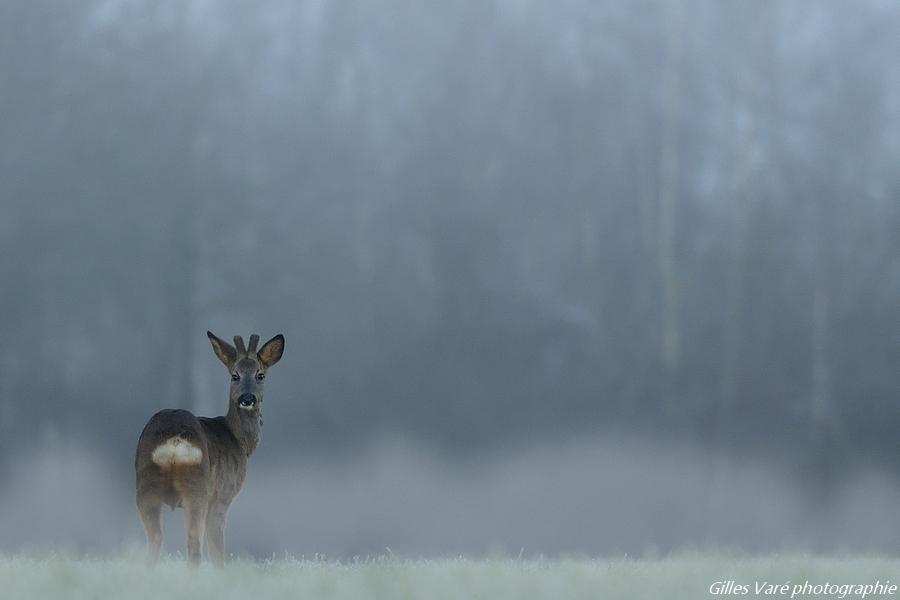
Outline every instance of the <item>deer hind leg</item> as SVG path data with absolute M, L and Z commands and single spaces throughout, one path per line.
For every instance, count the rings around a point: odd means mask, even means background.
M 160 515 L 162 502 L 156 498 L 138 498 L 138 509 L 144 527 L 147 540 L 147 557 L 149 562 L 154 563 L 158 561 L 162 542 L 162 532 Z
M 187 554 L 189 562 L 196 566 L 201 562 L 201 547 L 204 536 L 207 508 L 207 503 L 199 499 L 194 501 L 186 501 L 184 504 L 184 519 L 187 536 Z
M 225 557 L 225 541 L 224 532 L 227 506 L 217 502 L 212 502 L 208 509 L 206 519 L 206 533 L 209 557 L 214 564 L 220 567 L 224 565 Z

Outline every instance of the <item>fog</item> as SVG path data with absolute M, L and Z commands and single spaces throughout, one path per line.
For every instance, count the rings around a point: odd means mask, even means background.
M 612 436 L 602 441 L 580 439 L 561 444 L 539 444 L 524 450 L 465 461 L 450 461 L 400 441 L 376 443 L 363 457 L 327 461 L 317 456 L 299 457 L 290 464 L 269 463 L 250 470 L 246 486 L 230 513 L 228 537 L 236 556 L 280 556 L 348 558 L 386 555 L 409 556 L 649 556 L 688 549 L 761 552 L 774 550 L 834 553 L 896 552 L 896 532 L 889 526 L 900 500 L 900 485 L 890 474 L 873 469 L 858 472 L 824 503 L 810 503 L 815 492 L 791 471 L 760 460 L 726 460 L 702 455 L 689 445 L 652 443 Z M 70 446 L 19 461 L 0 500 L 4 548 L 23 548 L 39 552 L 64 550 L 96 553 L 131 550 L 143 537 L 134 513 L 131 480 L 109 470 L 102 459 Z M 182 511 L 164 514 L 167 551 L 184 553 Z
M 786 3 L 699 0 L 368 2 L 286 1 L 13 0 L 0 4 L 0 378 L 0 552 L 59 548 L 108 554 L 142 541 L 133 498 L 133 450 L 146 419 L 164 407 L 181 407 L 205 416 L 225 413 L 228 378 L 204 335 L 286 335 L 286 354 L 267 379 L 263 436 L 229 520 L 229 550 L 239 555 L 488 554 L 644 554 L 693 547 L 724 547 L 747 551 L 899 552 L 891 516 L 898 498 L 900 399 L 900 70 L 900 7 L 890 1 Z M 166 517 L 169 551 L 182 548 L 180 513 Z

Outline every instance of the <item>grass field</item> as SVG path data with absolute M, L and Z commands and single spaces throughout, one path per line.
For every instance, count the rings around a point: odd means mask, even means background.
M 343 563 L 286 559 L 260 562 L 232 562 L 222 571 L 205 565 L 195 572 L 178 560 L 168 560 L 150 568 L 137 559 L 96 559 L 0 557 L 0 597 L 4 600 L 84 600 L 128 599 L 255 600 L 300 598 L 314 600 L 341 599 L 481 599 L 486 600 L 563 599 L 690 599 L 713 598 L 709 588 L 715 581 L 732 581 L 749 586 L 744 596 L 730 594 L 717 597 L 774 598 L 793 598 L 900 598 L 900 592 L 878 594 L 853 587 L 888 580 L 900 582 L 900 562 L 884 558 L 828 558 L 791 555 L 743 558 L 708 555 L 683 555 L 655 560 L 607 559 L 518 560 L 510 559 L 471 560 L 467 559 L 411 560 L 389 558 Z M 846 586 L 816 593 L 796 593 L 793 586 L 808 581 L 811 585 L 834 584 Z M 786 593 L 770 595 L 755 592 L 756 583 L 790 584 Z

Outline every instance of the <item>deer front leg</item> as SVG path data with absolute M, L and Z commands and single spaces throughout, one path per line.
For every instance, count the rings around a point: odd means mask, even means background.
M 189 562 L 195 566 L 200 564 L 201 558 L 201 546 L 204 535 L 207 507 L 206 502 L 199 500 L 185 503 L 185 527 L 187 534 L 187 553 Z
M 223 503 L 214 501 L 210 505 L 207 512 L 206 521 L 206 533 L 209 556 L 214 565 L 219 567 L 224 566 L 225 556 L 225 539 L 224 535 L 225 523 L 228 505 Z

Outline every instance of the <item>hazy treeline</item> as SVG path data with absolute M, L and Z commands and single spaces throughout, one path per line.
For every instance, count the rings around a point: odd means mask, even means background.
M 845 3 L 595 1 L 325 2 L 40 1 L 0 3 L 0 278 L 4 283 L 0 304 L 0 437 L 12 441 L 72 432 L 129 455 L 145 417 L 162 406 L 184 406 L 209 414 L 224 409 L 226 379 L 203 334 L 286 334 L 286 358 L 270 378 L 264 445 L 272 449 L 344 446 L 395 430 L 452 450 L 611 430 L 674 431 L 714 443 L 829 444 L 888 457 L 900 425 L 900 202 L 899 8 L 893 1 Z

